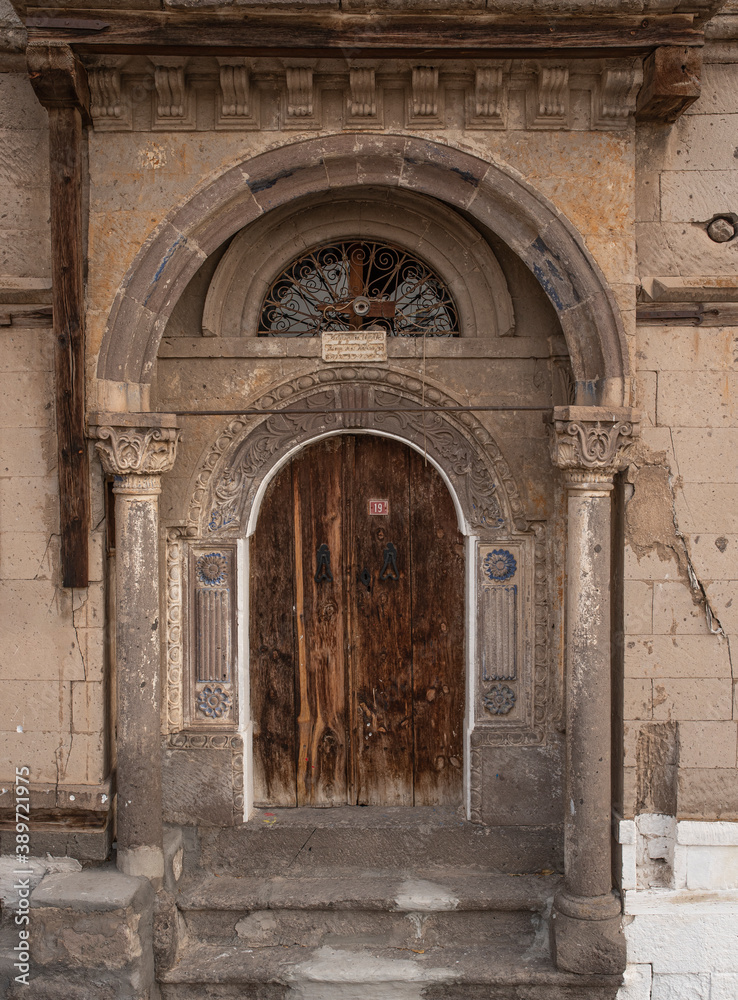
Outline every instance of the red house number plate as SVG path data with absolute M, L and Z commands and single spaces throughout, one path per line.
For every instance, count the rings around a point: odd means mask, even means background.
M 368 500 L 368 513 L 371 515 L 388 515 L 389 511 L 389 504 L 388 500 Z

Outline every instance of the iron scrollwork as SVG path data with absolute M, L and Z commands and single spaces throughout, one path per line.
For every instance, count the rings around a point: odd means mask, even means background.
M 403 248 L 389 243 L 353 240 L 314 247 L 293 260 L 273 282 L 263 303 L 258 336 L 316 336 L 325 331 L 348 331 L 380 326 L 390 336 L 426 335 L 441 336 L 458 336 L 459 324 L 457 308 L 446 285 L 423 260 Z
M 322 543 L 317 550 L 317 568 L 314 578 L 317 583 L 334 581 L 330 566 L 330 552 L 327 543 Z

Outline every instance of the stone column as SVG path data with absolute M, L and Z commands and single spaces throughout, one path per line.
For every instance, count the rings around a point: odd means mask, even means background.
M 611 856 L 611 668 L 610 601 L 611 495 L 614 475 L 624 463 L 624 456 L 637 431 L 637 420 L 630 410 L 579 406 L 555 407 L 552 424 L 552 461 L 563 470 L 567 493 L 566 702 L 565 888 L 554 901 L 552 947 L 558 968 L 582 974 L 618 974 L 625 969 L 625 940 L 622 932 L 620 900 L 612 891 Z
M 160 632 L 158 498 L 161 491 L 160 476 L 173 468 L 179 434 L 174 417 L 155 414 L 128 415 L 99 413 L 92 433 L 105 473 L 114 476 L 116 573 L 116 670 L 117 678 L 116 767 L 118 869 L 129 875 L 143 875 L 155 881 L 163 878 L 160 683 Z

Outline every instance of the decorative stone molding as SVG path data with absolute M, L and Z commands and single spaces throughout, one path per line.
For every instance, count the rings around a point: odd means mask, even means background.
M 243 752 L 243 739 L 239 734 L 225 733 L 200 733 L 187 731 L 173 733 L 168 736 L 166 743 L 168 748 L 188 750 L 197 749 L 231 749 Z
M 550 669 L 548 638 L 548 583 L 546 529 L 543 523 L 532 524 L 527 533 L 478 544 L 478 567 L 474 728 L 470 735 L 471 747 L 540 745 L 545 739 Z M 486 700 L 498 682 L 504 682 L 514 696 L 500 705 L 505 711 L 492 710 Z
M 194 95 L 186 88 L 185 77 L 185 68 L 188 61 L 188 57 L 166 56 L 156 56 L 154 62 L 154 82 L 156 94 L 156 106 L 153 127 L 169 127 L 173 125 L 182 129 L 191 129 L 195 127 L 193 102 Z
M 174 464 L 180 433 L 176 427 L 146 427 L 103 425 L 97 425 L 94 429 L 97 451 L 106 474 L 118 476 L 156 476 L 171 471 Z
M 485 66 L 475 69 L 474 87 L 468 94 L 467 127 L 478 128 L 505 128 L 507 95 L 506 78 L 502 66 Z
M 353 119 L 377 119 L 377 94 L 375 72 L 374 68 L 351 68 L 349 78 L 349 99 L 348 106 L 349 116 Z
M 88 80 L 90 91 L 90 111 L 95 129 L 100 129 L 111 124 L 120 127 L 124 125 L 130 128 L 131 124 L 130 113 L 130 108 L 124 108 L 121 90 L 121 78 L 120 69 L 115 65 L 102 65 L 95 67 L 91 67 L 88 71 Z
M 245 60 L 219 56 L 219 97 L 217 111 L 217 127 L 245 127 L 250 124 L 256 128 L 257 123 L 253 105 L 254 101 L 248 65 Z
M 204 130 L 336 128 L 359 125 L 373 129 L 383 126 L 383 88 L 396 85 L 401 73 L 406 91 L 406 125 L 413 127 L 497 129 L 506 127 L 510 91 L 526 90 L 527 122 L 531 128 L 627 129 L 641 78 L 640 65 L 628 59 L 608 61 L 606 66 L 592 60 L 583 69 L 580 61 L 553 65 L 521 59 L 501 60 L 479 65 L 470 60 L 432 66 L 400 68 L 390 75 L 384 62 L 362 60 L 362 66 L 347 66 L 344 60 L 278 69 L 271 59 L 218 56 L 215 72 L 212 60 L 161 55 L 152 58 L 152 73 L 142 72 L 141 62 L 120 57 L 91 55 L 86 60 L 90 74 L 101 72 L 93 95 L 95 128 L 107 130 Z M 569 121 L 569 88 L 576 73 L 576 89 L 591 91 L 589 123 L 580 115 Z M 342 88 L 345 94 L 342 111 L 324 109 L 320 98 L 323 81 L 328 89 Z M 444 94 L 447 85 L 466 90 L 465 108 L 445 107 Z M 130 108 L 136 104 L 135 126 Z M 109 107 L 121 109 L 109 114 Z
M 639 64 L 628 67 L 605 67 L 602 71 L 598 87 L 594 91 L 593 125 L 606 128 L 623 125 L 635 111 L 637 94 L 642 83 L 643 75 Z
M 568 125 L 569 109 L 569 66 L 539 65 L 534 83 L 528 94 L 528 128 L 549 128 L 556 127 L 563 128 Z
M 628 452 L 638 434 L 640 417 L 629 409 L 608 409 L 596 407 L 554 407 L 553 419 L 549 425 L 552 462 L 560 468 L 569 471 L 584 473 L 582 480 L 593 481 L 593 475 L 602 474 L 606 479 L 626 464 Z
M 183 716 L 183 575 L 184 568 L 183 543 L 179 529 L 172 529 L 167 533 L 166 554 L 166 640 L 167 662 L 165 717 L 163 723 L 165 731 L 176 732 L 182 728 Z
M 413 67 L 412 72 L 412 116 L 421 118 L 436 117 L 438 113 L 438 101 L 439 71 L 437 67 Z
M 411 84 L 407 96 L 406 124 L 408 127 L 425 128 L 430 126 L 443 127 L 445 114 L 444 109 L 443 92 L 439 82 L 439 67 L 425 66 L 416 66 L 411 69 Z
M 237 688 L 236 681 L 237 659 L 236 621 L 235 617 L 237 578 L 235 545 L 201 547 L 188 544 L 189 610 L 189 664 L 184 691 L 185 724 L 193 729 L 232 728 L 237 718 Z
M 426 453 L 445 472 L 457 496 L 468 524 L 478 531 L 528 530 L 521 499 L 510 469 L 493 438 L 471 412 L 445 413 L 441 409 L 458 404 L 434 385 L 426 384 L 407 372 L 372 367 L 360 368 L 327 368 L 280 385 L 257 401 L 253 408 L 282 411 L 262 418 L 234 418 L 220 433 L 197 474 L 187 519 L 188 533 L 216 539 L 246 530 L 259 489 L 271 469 L 294 447 L 327 433 L 362 427 L 404 440 Z M 344 414 L 359 405 L 374 412 Z
M 287 67 L 286 72 L 287 102 L 287 118 L 308 118 L 313 116 L 314 104 L 313 79 L 313 69 L 306 67 Z

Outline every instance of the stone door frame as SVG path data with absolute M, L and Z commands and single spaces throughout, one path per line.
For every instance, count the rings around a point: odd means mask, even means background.
M 163 872 L 160 769 L 158 765 L 159 681 L 159 578 L 157 532 L 160 475 L 173 467 L 178 436 L 176 416 L 150 412 L 150 385 L 166 320 L 194 273 L 223 242 L 268 210 L 306 196 L 337 189 L 359 189 L 361 184 L 409 189 L 462 209 L 505 241 L 536 277 L 557 312 L 575 371 L 575 406 L 555 408 L 551 416 L 552 460 L 561 470 L 568 497 L 566 627 L 567 743 L 565 833 L 566 888 L 555 901 L 553 916 L 554 951 L 558 967 L 580 973 L 620 973 L 626 964 L 619 901 L 611 892 L 610 695 L 610 490 L 637 428 L 636 416 L 626 408 L 629 366 L 624 332 L 615 299 L 581 235 L 555 207 L 513 172 L 449 146 L 418 137 L 349 134 L 289 143 L 237 165 L 197 192 L 159 226 L 137 256 L 119 289 L 98 359 L 97 386 L 104 412 L 91 415 L 90 427 L 106 472 L 116 477 L 116 564 L 118 611 L 116 631 L 119 706 L 130 706 L 120 714 L 118 733 L 118 863 L 123 871 L 160 880 Z M 193 493 L 199 519 L 220 451 Z M 340 428 L 315 426 L 309 432 L 313 438 Z M 448 471 L 463 509 L 466 498 Z M 199 525 L 186 518 L 184 538 Z M 470 442 L 476 438 L 468 423 L 463 433 Z M 231 498 L 227 487 L 222 497 L 221 511 Z M 272 406 L 282 407 L 286 397 L 278 397 Z M 508 507 L 512 525 L 519 513 Z
M 464 799 L 467 816 L 479 820 L 481 809 L 481 769 L 478 761 L 484 745 L 542 743 L 549 667 L 547 648 L 533 646 L 532 621 L 521 627 L 520 707 L 512 719 L 492 716 L 480 708 L 477 647 L 479 546 L 515 547 L 520 565 L 519 582 L 532 599 L 534 575 L 545 571 L 545 533 L 543 525 L 527 523 L 513 474 L 491 435 L 472 412 L 429 412 L 423 418 L 423 405 L 444 409 L 461 403 L 432 384 L 424 387 L 417 376 L 402 370 L 371 365 L 328 368 L 282 383 L 260 398 L 255 407 L 271 411 L 264 417 L 235 417 L 216 434 L 191 481 L 189 506 L 182 528 L 167 531 L 167 577 L 178 581 L 167 593 L 166 730 L 171 736 L 191 727 L 192 713 L 185 708 L 187 659 L 181 622 L 186 610 L 186 549 L 196 547 L 198 552 L 228 544 L 238 553 L 237 631 L 239 647 L 238 730 L 243 742 L 243 814 L 247 818 L 251 808 L 251 757 L 252 725 L 249 710 L 249 540 L 255 532 L 261 503 L 273 478 L 302 449 L 336 434 L 373 434 L 397 441 L 425 455 L 440 474 L 453 500 L 459 530 L 465 539 L 465 650 Z M 193 727 L 204 734 L 233 732 L 233 722 L 202 723 Z M 341 411 L 359 406 L 374 412 L 360 414 Z

